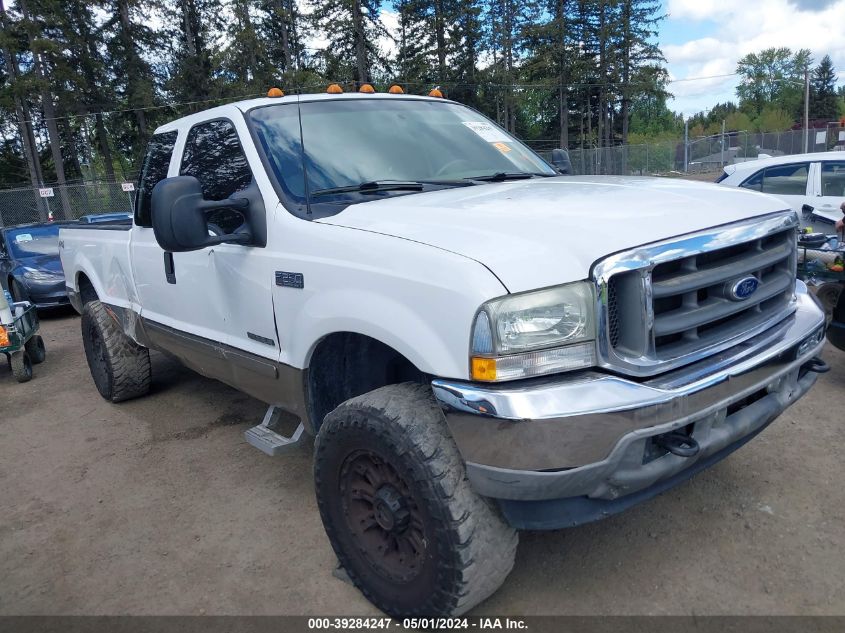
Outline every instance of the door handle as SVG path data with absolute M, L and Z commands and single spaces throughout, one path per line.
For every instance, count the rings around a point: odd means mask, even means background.
M 175 267 L 173 253 L 165 250 L 164 255 L 164 265 L 165 275 L 167 283 L 172 284 L 176 284 Z

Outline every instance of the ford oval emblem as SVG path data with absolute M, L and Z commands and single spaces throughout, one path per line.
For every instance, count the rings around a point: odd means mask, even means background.
M 729 299 L 736 301 L 742 301 L 748 299 L 757 289 L 759 285 L 759 282 L 757 278 L 753 276 L 747 276 L 731 283 L 728 290 Z

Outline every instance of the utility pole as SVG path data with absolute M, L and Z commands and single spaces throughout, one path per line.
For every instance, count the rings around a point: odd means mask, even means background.
M 804 125 L 803 146 L 805 154 L 809 152 L 809 84 L 809 67 L 805 65 L 804 81 L 805 79 L 804 94 Z
M 721 167 L 724 168 L 725 162 L 724 156 L 725 144 L 725 126 L 726 124 L 723 118 L 722 124 L 720 144 L 721 156 Z
M 689 155 L 689 123 L 688 119 L 685 120 L 684 135 L 684 172 L 687 173 L 688 171 Z

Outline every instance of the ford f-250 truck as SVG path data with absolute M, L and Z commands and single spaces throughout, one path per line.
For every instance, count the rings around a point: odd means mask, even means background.
M 270 405 L 264 421 L 245 433 L 251 443 L 272 455 L 313 437 L 315 489 L 327 536 L 351 581 L 378 607 L 392 616 L 461 614 L 494 592 L 512 569 L 519 529 L 546 530 L 578 525 L 619 512 L 690 478 L 750 440 L 809 389 L 825 366 L 819 355 L 824 339 L 824 315 L 796 276 L 796 216 L 779 201 L 758 193 L 666 179 L 563 177 L 524 145 L 471 108 L 447 100 L 394 94 L 325 94 L 256 99 L 218 107 L 162 125 L 151 139 L 140 177 L 133 225 L 61 229 L 61 256 L 71 299 L 81 313 L 83 341 L 94 382 L 102 397 L 117 402 L 146 394 L 150 384 L 149 350 L 164 351 L 200 373 L 238 388 Z M 282 434 L 279 419 L 293 415 L 301 422 L 295 433 Z

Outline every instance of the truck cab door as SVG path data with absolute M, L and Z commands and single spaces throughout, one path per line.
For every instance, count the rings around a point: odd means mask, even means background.
M 139 227 L 132 248 L 136 283 L 145 325 L 158 330 L 159 339 L 172 339 L 171 351 L 204 374 L 231 382 L 231 363 L 220 358 L 220 343 L 273 360 L 278 360 L 278 342 L 276 338 L 271 291 L 273 269 L 265 248 L 236 244 L 220 244 L 194 251 L 172 253 L 163 251 L 156 241 L 152 228 Z M 239 130 L 236 116 L 235 121 L 223 118 L 200 122 L 180 134 L 168 172 L 169 176 L 188 175 L 198 179 L 205 200 L 223 200 L 253 186 L 255 179 L 241 139 L 250 139 L 245 130 Z M 244 216 L 233 208 L 223 208 L 208 216 L 209 234 L 233 233 L 244 221 Z M 273 210 L 275 200 L 264 206 Z
M 220 341 L 245 352 L 274 360 L 278 360 L 279 350 L 272 301 L 272 287 L 274 276 L 274 263 L 268 249 L 260 246 L 225 243 L 194 252 L 174 254 L 176 285 L 180 284 L 180 275 L 204 297 L 191 300 L 196 305 L 203 305 L 220 329 Z M 205 200 L 223 200 L 253 186 L 259 190 L 268 226 L 277 202 L 274 195 L 261 193 L 260 181 L 263 170 L 242 117 L 232 119 L 218 119 L 197 124 L 188 133 L 179 173 L 199 179 Z M 237 211 L 226 209 L 209 215 L 209 231 L 216 234 L 233 233 L 246 219 Z
M 156 156 L 151 146 L 145 159 L 137 202 L 136 219 L 130 247 L 132 265 L 141 316 L 146 327 L 153 332 L 158 327 L 172 334 L 189 333 L 210 341 L 224 342 L 225 318 L 225 306 L 221 304 L 215 282 L 209 250 L 184 253 L 167 253 L 157 243 L 149 216 L 152 189 L 161 178 L 148 177 L 148 173 L 155 170 L 161 172 L 161 166 L 155 167 Z M 178 175 L 179 165 L 178 157 L 186 143 L 181 132 L 179 137 L 168 138 L 171 156 L 168 161 L 168 176 Z M 204 373 L 213 373 L 199 368 Z

